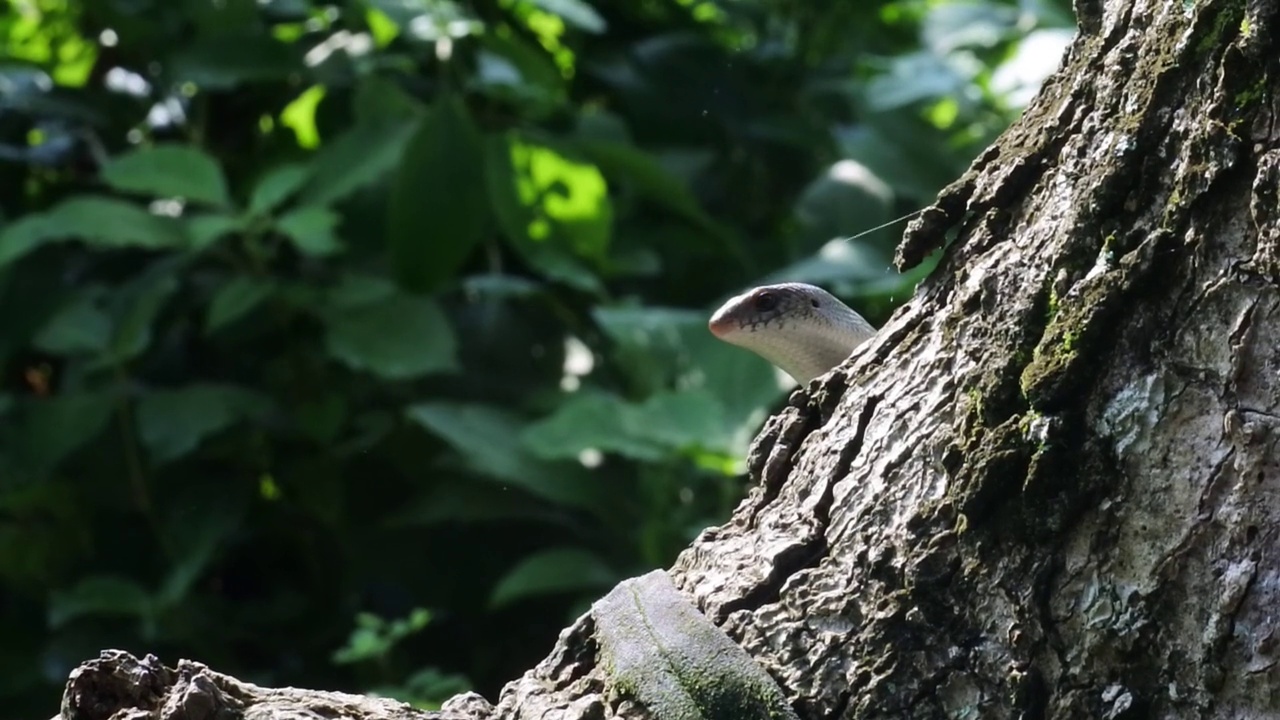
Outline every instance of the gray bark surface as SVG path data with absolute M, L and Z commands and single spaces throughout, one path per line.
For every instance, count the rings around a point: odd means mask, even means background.
M 59 717 L 64 720 L 227 720 L 234 718 L 253 720 L 360 718 L 367 720 L 463 720 L 481 716 L 491 707 L 472 693 L 457 697 L 441 712 L 424 713 L 403 702 L 369 696 L 291 688 L 263 688 L 214 671 L 200 663 L 183 660 L 174 668 L 165 667 L 158 658 L 150 655 L 140 659 L 123 651 L 109 650 L 73 670 L 66 685 Z
M 801 718 L 1259 718 L 1280 716 L 1280 121 L 1280 11 L 1275 0 L 1107 3 L 1079 0 L 1080 35 L 1026 114 L 913 224 L 899 250 L 899 265 L 910 266 L 954 236 L 938 269 L 880 333 L 834 373 L 813 383 L 767 424 L 753 449 L 749 470 L 757 485 L 726 525 L 706 530 L 670 570 L 677 587 L 771 674 Z M 424 717 L 562 720 L 648 717 L 644 708 L 608 687 L 590 614 L 565 630 L 545 661 L 506 687 L 494 708 L 472 695 Z

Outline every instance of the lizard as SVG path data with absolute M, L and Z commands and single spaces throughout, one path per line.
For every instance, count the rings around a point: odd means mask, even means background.
M 868 321 L 824 289 L 806 283 L 782 283 L 756 287 L 728 300 L 712 315 L 708 323 L 710 332 L 721 340 L 754 352 L 788 374 L 802 385 L 834 368 L 846 359 L 855 348 L 875 334 L 876 330 Z
M 660 570 L 622 582 L 591 608 L 607 686 L 618 695 L 638 700 L 657 720 L 799 720 L 781 688 L 765 670 L 675 588 L 666 572 Z M 803 384 L 837 366 L 877 331 L 868 321 L 825 290 L 805 283 L 785 283 L 756 287 L 725 302 L 712 316 L 707 325 L 716 338 L 755 352 Z

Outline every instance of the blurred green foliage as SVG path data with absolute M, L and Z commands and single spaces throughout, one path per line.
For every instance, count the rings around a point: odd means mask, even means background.
M 492 0 L 1 0 L 0 53 L 0 693 L 10 717 L 48 717 L 69 669 L 106 646 L 192 659 L 260 682 L 391 692 L 427 706 L 470 684 L 489 694 L 545 654 L 560 627 L 615 581 L 667 563 L 704 527 L 724 519 L 745 490 L 740 475 L 748 441 L 787 389 L 763 360 L 715 342 L 704 329 L 708 309 L 749 284 L 784 278 L 822 282 L 880 322 L 928 270 L 899 278 L 888 265 L 898 226 L 847 243 L 839 239 L 920 207 L 1011 121 L 1055 61 L 1072 28 L 1066 0 L 831 2 L 824 0 Z

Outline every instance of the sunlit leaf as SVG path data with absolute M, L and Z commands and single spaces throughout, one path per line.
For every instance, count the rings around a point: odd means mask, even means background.
M 483 26 L 469 7 L 470 3 L 464 3 L 453 0 L 367 0 L 369 6 L 382 12 L 385 18 L 403 30 L 409 38 L 429 42 L 435 42 L 442 38 L 456 39 L 482 32 Z
M 511 148 L 513 163 L 517 172 L 515 180 L 520 199 L 524 206 L 538 208 L 535 219 L 528 229 L 535 242 L 544 240 L 539 220 L 551 223 L 577 255 L 590 258 L 602 258 L 609 242 L 613 219 L 612 207 L 608 197 L 608 188 L 603 176 L 595 166 L 574 160 L 550 148 L 516 142 Z
M 293 130 L 299 146 L 308 149 L 314 149 L 321 144 L 315 116 L 318 105 L 326 95 L 324 85 L 313 85 L 302 92 L 281 110 L 279 118 L 282 125 Z
M 607 28 L 607 24 L 601 15 L 588 3 L 581 0 L 533 0 L 534 5 L 548 12 L 560 17 L 568 24 L 590 33 L 603 33 Z
M 501 230 L 511 245 L 524 259 L 549 277 L 588 291 L 599 292 L 603 287 L 588 261 L 601 261 L 607 252 L 612 226 L 612 208 L 603 178 L 594 167 L 570 161 L 548 148 L 526 144 L 514 135 L 492 137 L 485 145 L 486 178 L 491 206 Z
M 419 632 L 429 624 L 432 618 L 431 613 L 424 608 L 415 608 L 408 617 L 388 621 L 367 611 L 356 615 L 356 627 L 349 638 L 346 645 L 333 653 L 332 660 L 335 664 L 349 664 L 368 660 L 384 658 L 402 640 Z

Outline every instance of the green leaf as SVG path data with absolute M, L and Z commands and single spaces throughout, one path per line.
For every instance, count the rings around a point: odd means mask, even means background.
M 566 79 L 546 51 L 514 34 L 493 32 L 487 32 L 477 38 L 482 48 L 477 54 L 477 68 L 468 85 L 469 89 L 486 94 L 502 102 L 515 105 L 523 110 L 524 114 L 534 119 L 545 117 L 563 106 L 567 100 Z
M 398 163 L 416 126 L 410 119 L 395 123 L 359 123 L 332 141 L 325 143 L 314 161 L 312 175 L 299 197 L 299 202 L 308 205 L 327 206 L 380 179 Z
M 46 212 L 27 215 L 0 231 L 0 268 L 45 244 L 77 239 L 95 248 L 110 249 L 120 248 L 175 249 L 187 247 L 187 239 L 182 225 L 176 219 L 154 215 L 132 203 L 116 199 L 82 194 L 63 201 Z
M 320 445 L 326 445 L 334 441 L 348 419 L 349 405 L 345 396 L 335 392 L 298 403 L 293 409 L 293 420 L 299 431 L 305 436 Z
M 46 323 L 34 340 L 35 347 L 50 353 L 60 355 L 95 354 L 103 352 L 109 346 L 114 324 L 111 317 L 101 306 L 101 288 L 80 293 Z
M 650 396 L 636 408 L 632 418 L 639 435 L 675 450 L 685 450 L 704 446 L 721 432 L 724 426 L 722 408 L 717 397 L 704 389 L 688 389 L 677 392 L 667 392 Z
M 199 30 L 198 35 L 209 35 L 233 32 L 243 32 L 253 27 L 259 20 L 257 0 L 221 0 L 217 3 L 193 2 L 185 2 L 181 5 L 187 21 L 192 23 Z M 117 6 L 130 7 L 127 3 L 116 2 Z
M 272 168 L 258 180 L 251 194 L 248 211 L 252 215 L 260 215 L 274 210 L 298 192 L 310 176 L 311 170 L 309 166 L 299 163 L 291 163 Z
M 316 125 L 316 112 L 321 102 L 326 96 L 325 86 L 317 84 L 309 87 L 301 92 L 279 112 L 279 121 L 281 126 L 292 130 L 298 146 L 312 151 L 320 145 L 319 131 Z
M 524 422 L 512 413 L 496 408 L 475 404 L 433 402 L 417 404 L 407 409 L 407 417 L 442 439 L 461 455 L 466 467 L 479 475 L 515 486 L 559 505 L 601 511 L 609 507 L 609 497 L 605 488 L 577 465 L 546 463 L 533 456 L 521 442 Z
M 273 279 L 241 275 L 232 278 L 221 287 L 213 297 L 206 316 L 205 333 L 210 334 L 236 321 L 254 309 L 275 291 L 276 284 Z
M 627 372 L 634 387 L 643 388 L 647 394 L 659 392 L 674 385 L 684 387 L 696 386 L 702 369 L 692 366 L 689 344 L 696 339 L 713 338 L 706 330 L 706 313 L 657 307 L 598 307 L 592 312 L 593 318 L 614 343 L 614 362 Z M 741 351 L 730 346 L 736 353 Z
M 620 579 L 620 574 L 611 569 L 598 555 L 579 548 L 566 547 L 544 550 L 528 556 L 506 573 L 493 590 L 489 603 L 491 608 L 500 608 L 526 598 L 597 590 L 610 587 Z
M 513 414 L 496 408 L 475 404 L 433 402 L 414 405 L 407 410 L 407 417 L 446 441 L 463 456 L 470 468 L 489 477 L 510 481 L 518 481 L 529 468 L 530 458 L 515 440 L 523 426 L 522 421 Z
M 136 357 L 149 347 L 152 336 L 152 328 L 158 315 L 169 299 L 180 286 L 177 263 L 162 261 L 154 265 L 122 289 L 115 298 L 117 323 L 110 348 L 110 356 L 105 362 L 121 363 Z
M 428 527 L 436 525 L 481 524 L 507 525 L 518 523 L 554 524 L 564 519 L 562 514 L 555 508 L 543 503 L 531 503 L 527 494 L 511 492 L 509 488 L 496 483 L 467 482 L 463 483 L 446 483 L 417 494 L 413 500 L 386 520 L 389 527 Z M 539 462 L 531 458 L 534 465 Z
M 113 408 L 113 398 L 109 393 L 99 392 L 59 395 L 47 398 L 29 399 L 21 403 L 17 436 L 13 447 L 31 470 L 50 471 L 69 455 L 99 435 L 106 427 Z
M 431 299 L 395 293 L 374 301 L 336 304 L 325 311 L 326 347 L 330 356 L 355 370 L 366 371 L 388 380 L 403 380 L 431 374 L 457 370 L 456 342 L 452 328 L 438 304 Z
M 711 419 L 705 417 L 697 422 L 707 424 L 701 439 L 700 446 L 740 459 L 745 456 L 749 445 L 760 425 L 790 386 L 769 363 L 756 355 L 718 340 L 706 330 L 706 314 L 660 308 L 599 308 L 591 315 L 615 346 L 615 362 L 632 377 L 631 385 L 649 389 L 652 395 L 660 397 L 673 385 L 692 393 L 707 392 L 716 408 L 708 411 L 720 417 L 720 427 L 713 431 Z M 639 436 L 670 449 L 671 439 L 646 433 Z M 573 441 L 571 436 L 557 442 Z
M 869 116 L 866 122 L 840 135 L 840 154 L 864 165 L 893 188 L 897 194 L 905 196 L 932 197 L 954 177 L 954 173 L 962 171 L 965 164 L 955 162 L 944 138 L 926 134 L 910 121 L 912 113 L 904 111 Z M 861 228 L 849 230 L 854 233 Z
M 684 342 L 689 358 L 691 375 L 703 378 L 703 387 L 717 401 L 724 426 L 717 432 L 709 434 L 702 439 L 706 447 L 716 449 L 740 462 L 747 455 L 750 445 L 762 424 L 792 388 L 792 382 L 759 356 L 716 339 L 702 327 L 700 332 L 690 332 Z M 746 472 L 740 466 L 734 473 Z
M 216 160 L 197 148 L 183 145 L 160 145 L 151 147 L 140 148 L 113 158 L 101 169 L 101 177 L 108 185 L 123 192 L 135 193 L 161 198 L 180 197 L 195 202 L 221 207 L 229 207 L 231 203 L 226 181 Z
M 390 127 L 414 121 L 422 115 L 424 108 L 422 104 L 416 97 L 405 90 L 399 81 L 390 76 L 372 74 L 361 78 L 355 90 L 352 100 L 352 109 L 356 125 L 365 125 Z
M 487 232 L 488 218 L 483 156 L 480 136 L 459 99 L 445 96 L 425 117 L 405 150 L 389 201 L 388 241 L 395 275 L 404 287 L 421 292 L 429 291 L 454 277 Z
M 711 219 L 700 206 L 696 198 L 684 182 L 669 172 L 651 155 L 631 145 L 611 140 L 580 138 L 571 145 L 597 165 L 605 175 L 623 185 L 630 185 L 640 195 L 665 208 L 721 241 L 730 240 L 738 244 L 731 232 Z M 742 252 L 741 247 L 735 247 L 735 252 Z
M 155 510 L 166 545 L 166 555 L 170 560 L 169 571 L 156 595 L 156 604 L 162 608 L 182 607 L 198 580 L 230 540 L 246 528 L 247 516 L 255 497 L 250 487 L 242 482 L 229 486 L 222 477 L 191 477 L 176 487 L 168 488 L 158 501 L 163 504 Z
M 571 396 L 550 416 L 529 426 L 522 438 L 524 445 L 537 456 L 544 459 L 562 459 L 575 458 L 587 450 L 616 453 L 640 461 L 655 462 L 667 459 L 670 450 L 646 436 L 638 428 L 638 419 L 633 407 L 620 398 L 596 392 L 579 392 Z
M 581 139 L 574 142 L 573 146 L 594 162 L 603 172 L 635 187 L 641 194 L 681 216 L 701 224 L 709 221 L 689 189 L 676 177 L 671 174 L 652 156 L 634 146 L 607 140 Z
M 558 16 L 568 24 L 586 32 L 596 34 L 603 33 L 607 28 L 607 23 L 591 5 L 581 0 L 533 0 L 533 5 L 545 11 Z
M 459 39 L 482 32 L 484 26 L 470 7 L 474 3 L 434 0 L 367 0 L 367 5 L 384 13 L 385 20 L 407 30 L 410 38 L 430 43 L 434 43 L 443 38 Z
M 812 252 L 825 242 L 845 236 L 854 231 L 875 227 L 888 221 L 891 217 L 893 194 L 888 185 L 868 168 L 855 160 L 845 159 L 830 166 L 827 171 L 809 184 L 796 202 L 795 213 L 804 233 L 804 244 L 799 251 L 806 253 Z M 862 240 L 864 244 L 872 240 Z
M 185 216 L 181 219 L 186 223 L 187 232 L 190 238 L 190 249 L 194 251 L 203 251 L 227 235 L 243 231 L 245 227 L 245 222 L 243 218 L 217 213 L 205 213 L 200 215 Z
M 83 579 L 69 590 L 54 592 L 49 603 L 49 624 L 55 628 L 61 628 L 73 620 L 88 616 L 122 616 L 146 619 L 152 615 L 152 605 L 150 593 L 131 579 L 117 576 L 91 576 Z
M 243 84 L 284 80 L 304 69 L 301 46 L 297 44 L 286 44 L 260 31 L 249 30 L 245 32 L 200 35 L 193 42 L 177 44 L 180 49 L 169 59 L 167 68 L 174 83 L 189 82 L 204 90 L 229 90 Z
M 376 659 L 384 659 L 397 644 L 404 639 L 423 630 L 431 621 L 432 617 L 430 612 L 424 608 L 415 608 L 408 617 L 389 621 L 371 613 L 361 613 L 356 616 L 357 627 L 352 633 L 346 645 L 333 653 L 332 660 L 335 664 L 349 664 Z
M 577 161 L 551 148 L 528 143 L 515 143 L 511 147 L 513 165 L 516 169 L 516 185 L 523 205 L 537 209 L 535 221 L 528 229 L 535 240 L 539 239 L 539 221 L 549 222 L 560 231 L 559 235 L 578 256 L 596 260 L 603 259 L 606 255 L 612 228 L 613 212 L 605 179 L 594 165 Z
M 336 253 L 342 249 L 342 245 L 333 232 L 340 218 L 335 212 L 325 207 L 312 205 L 298 208 L 286 214 L 277 220 L 276 229 L 291 239 L 300 252 L 311 257 L 325 257 Z
M 662 460 L 678 452 L 700 448 L 717 441 L 724 434 L 725 422 L 722 406 L 716 396 L 702 389 L 687 389 L 682 391 L 654 394 L 638 405 L 607 395 L 592 393 L 578 393 L 571 397 L 549 417 L 531 426 L 524 436 L 525 444 L 541 458 L 575 458 L 588 449 L 611 452 L 646 461 Z
M 341 277 L 339 284 L 328 290 L 326 300 L 329 305 L 339 308 L 352 308 L 387 300 L 399 294 L 399 289 L 385 278 L 376 276 L 357 274 L 348 274 Z
M 155 464 L 159 465 L 183 456 L 195 449 L 203 439 L 228 427 L 241 418 L 265 413 L 269 406 L 267 401 L 255 393 L 232 386 L 208 384 L 197 384 L 173 390 L 159 390 L 147 392 L 139 399 L 136 413 L 139 436 Z
M 448 699 L 472 690 L 472 683 L 466 676 L 454 673 L 447 673 L 436 667 L 424 667 L 412 673 L 401 683 L 394 685 L 374 685 L 367 691 L 373 695 L 395 699 L 425 710 L 439 710 Z
M 631 145 L 617 141 L 582 137 L 572 142 L 572 147 L 591 160 L 610 181 L 631 189 L 641 196 L 681 218 L 716 242 L 734 260 L 745 267 L 751 266 L 749 256 L 740 239 L 730 230 L 707 215 L 685 183 L 669 172 L 651 155 Z
M 29 471 L 0 454 L 0 515 L 5 519 L 0 524 L 0 577 L 4 578 L 6 593 L 29 591 L 39 588 L 46 592 L 67 583 L 67 575 L 93 556 L 93 516 L 96 511 L 84 502 L 85 484 L 53 481 Z M 14 647 L 11 643 L 22 631 L 10 623 L 5 632 L 6 647 Z M 0 677 L 6 677 L 4 669 L 0 667 Z
M 822 285 L 839 285 L 839 295 L 858 294 L 881 287 L 904 291 L 910 296 L 915 283 L 893 269 L 891 257 L 873 243 L 852 242 L 838 239 L 828 242 L 816 253 L 766 275 L 758 280 L 759 284 L 786 282 L 804 282 Z

